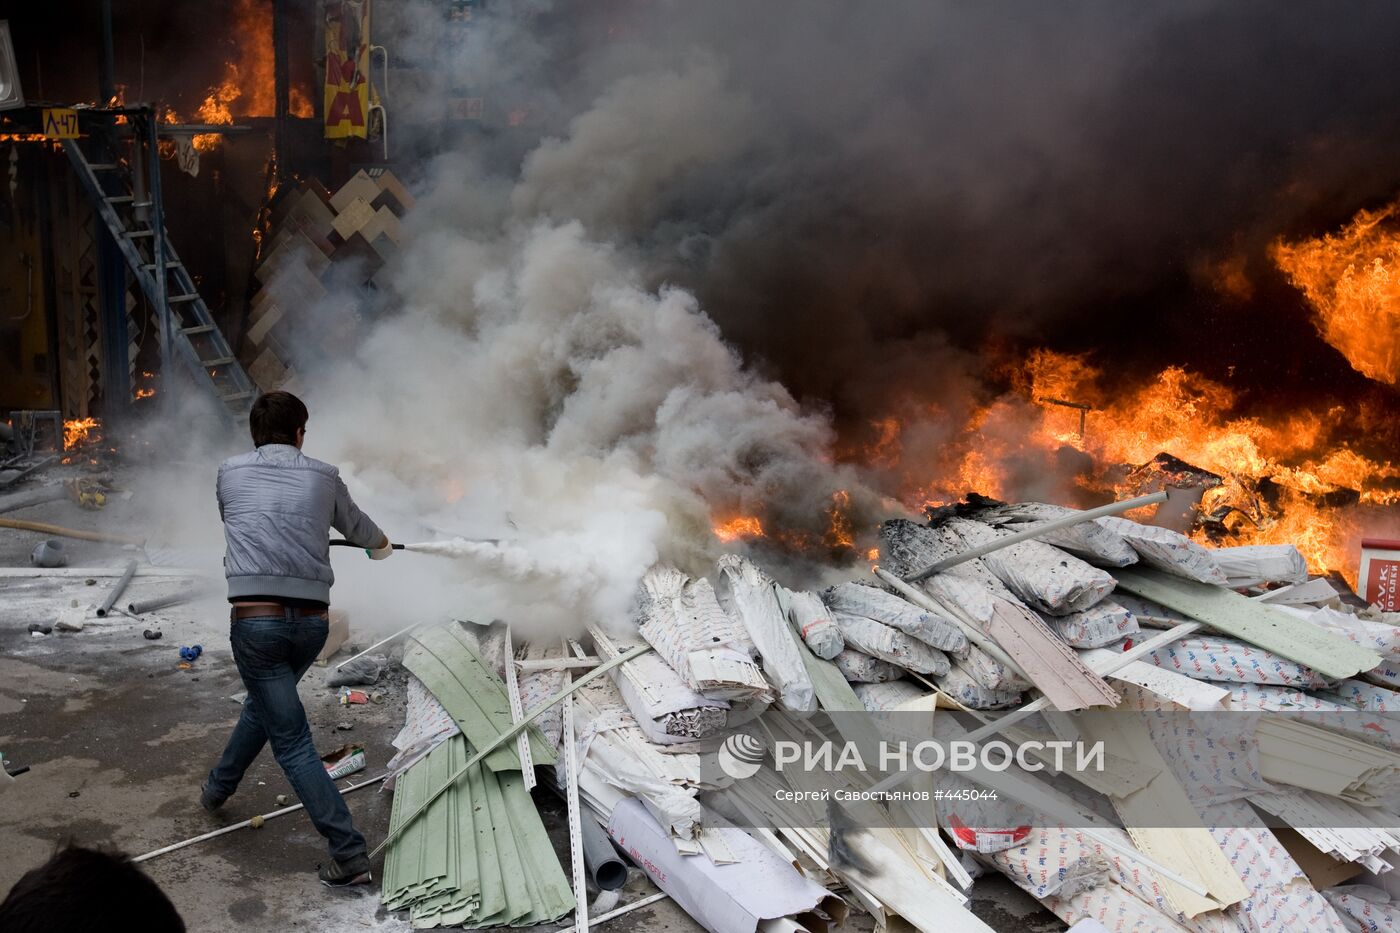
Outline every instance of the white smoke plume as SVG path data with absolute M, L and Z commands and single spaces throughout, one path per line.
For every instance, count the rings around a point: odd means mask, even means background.
M 626 617 L 638 579 L 658 559 L 702 574 L 722 548 L 711 532 L 713 516 L 750 515 L 820 548 L 837 490 L 847 490 L 858 516 L 875 501 L 850 469 L 832 463 L 833 432 L 825 414 L 802 409 L 782 386 L 752 373 L 688 292 L 673 287 L 648 288 L 638 264 L 625 250 L 589 236 L 619 217 L 635 224 L 666 180 L 736 145 L 742 134 L 688 130 L 698 100 L 721 97 L 722 75 L 713 63 L 620 82 L 574 121 L 567 136 L 546 140 L 527 159 L 515 186 L 486 183 L 472 161 L 460 154 L 442 156 L 434 165 L 392 285 L 391 310 L 368 333 L 353 356 L 312 372 L 304 389 L 312 412 L 307 451 L 341 466 L 362 504 L 399 542 L 437 535 L 451 562 L 408 551 L 395 560 L 396 574 L 357 572 L 339 588 L 359 602 L 389 611 L 508 618 L 521 624 L 618 623 Z

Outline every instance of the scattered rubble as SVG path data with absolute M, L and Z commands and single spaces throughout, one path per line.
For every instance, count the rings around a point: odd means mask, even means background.
M 369 655 L 360 657 L 339 666 L 336 671 L 328 676 L 326 681 L 327 687 L 335 687 L 365 685 L 372 685 L 378 682 L 388 665 L 388 657 L 384 655 Z
M 1400 862 L 1400 730 L 1383 717 L 1400 704 L 1400 615 L 1349 607 L 1329 584 L 1314 586 L 1292 547 L 1209 549 L 1165 529 L 1109 516 L 989 551 L 912 584 L 905 579 L 931 564 L 1072 513 L 1056 506 L 976 501 L 923 525 L 901 520 L 885 523 L 876 585 L 855 579 L 816 593 L 786 590 L 744 557 L 722 557 L 711 582 L 658 566 L 641 582 L 633 637 L 593 627 L 581 642 L 513 645 L 500 623 L 419 629 L 407 637 L 408 713 L 388 770 L 395 797 L 382 898 L 389 909 L 406 909 L 414 926 L 529 924 L 562 917 L 587 894 L 567 890 L 566 871 L 545 841 L 527 794 L 535 766 L 552 766 L 560 788 L 574 785 L 583 820 L 602 825 L 618 848 L 709 931 L 828 930 L 854 908 L 873 913 L 880 928 L 899 923 L 937 933 L 991 929 L 966 909 L 971 865 L 1000 872 L 1067 923 L 1092 920 L 1109 930 L 1258 931 L 1388 929 L 1391 908 L 1374 881 Z M 858 787 L 940 787 L 949 799 L 864 808 L 787 802 L 824 786 L 829 774 L 777 768 L 769 740 L 806 728 L 784 714 L 847 716 L 868 710 L 926 717 L 917 734 L 942 740 L 1070 734 L 1104 741 L 1109 767 L 1104 772 L 1039 774 L 1018 764 L 1003 772 L 868 775 Z M 1264 716 L 1242 741 L 1170 717 L 1171 711 L 1272 712 L 1291 709 L 1357 713 L 1363 723 Z M 975 802 L 979 787 L 1006 798 L 999 810 Z M 607 676 L 571 686 L 580 664 Z M 979 711 L 1015 708 L 998 721 Z

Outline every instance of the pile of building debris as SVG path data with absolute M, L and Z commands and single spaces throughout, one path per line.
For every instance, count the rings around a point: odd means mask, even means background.
M 873 913 L 878 928 L 897 923 L 941 933 L 990 929 L 965 907 L 975 876 L 996 869 L 1071 925 L 1088 919 L 1114 931 L 1323 931 L 1400 929 L 1400 904 L 1386 890 L 1400 852 L 1400 733 L 1384 716 L 1400 702 L 1400 617 L 1357 606 L 1308 571 L 1292 546 L 1209 549 L 1163 527 L 1040 504 L 975 500 L 933 515 L 928 525 L 897 519 L 883 525 L 878 583 L 846 582 L 818 593 L 788 591 L 743 556 L 723 556 L 710 580 L 657 566 L 643 580 L 630 634 L 591 629 L 580 641 L 515 645 L 506 627 L 453 624 L 412 635 L 405 650 L 411 700 L 391 770 L 395 795 L 381 898 L 419 927 L 525 925 L 575 915 L 579 930 L 589 925 L 585 867 L 598 888 L 613 887 L 617 855 L 598 830 L 706 929 L 720 933 L 829 929 L 852 907 Z M 775 767 L 769 739 L 807 728 L 790 713 L 867 716 L 866 711 L 918 713 L 929 737 L 974 740 L 1068 734 L 1105 743 L 1109 768 L 1089 774 L 1023 770 L 843 775 L 876 792 L 909 781 L 949 792 L 944 799 L 860 807 L 804 801 L 803 792 L 830 786 L 831 775 Z M 528 792 L 545 764 L 568 800 L 575 865 L 560 865 Z M 1180 712 L 1248 711 L 1251 729 L 1227 736 Z M 993 790 L 1005 805 L 991 816 L 952 791 Z M 1276 714 L 1291 709 L 1340 714 L 1304 721 Z M 746 764 L 741 779 L 723 761 L 737 752 Z

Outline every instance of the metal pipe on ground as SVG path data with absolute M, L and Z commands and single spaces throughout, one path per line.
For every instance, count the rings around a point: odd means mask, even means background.
M 0 482 L 0 488 L 4 488 L 12 485 L 31 473 L 46 466 L 58 459 L 58 455 L 52 455 L 38 461 L 14 475 L 7 478 Z
M 664 892 L 657 892 L 625 905 L 590 918 L 586 929 L 591 929 L 605 922 L 640 908 L 648 906 L 671 896 Z M 577 924 L 573 926 L 555 931 L 555 933 L 585 933 L 584 929 Z
M 914 583 L 955 566 L 1005 547 L 1038 537 L 1047 533 L 1087 521 L 1166 501 L 1168 497 L 1166 491 L 1121 501 L 1038 524 L 1031 528 L 1005 536 L 943 559 L 905 576 L 903 580 L 908 583 Z
M 205 592 L 207 588 L 199 587 L 191 587 L 176 593 L 128 604 L 127 611 L 133 614 L 141 614 L 185 602 Z
M 128 562 L 122 575 L 108 593 L 103 602 L 96 611 L 97 617 L 105 617 L 125 590 L 136 573 L 138 562 L 134 558 Z
M 0 513 L 12 511 L 64 498 L 67 494 L 62 485 L 55 485 L 11 494 L 0 498 Z

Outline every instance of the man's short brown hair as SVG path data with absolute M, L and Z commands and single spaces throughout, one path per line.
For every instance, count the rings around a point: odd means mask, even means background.
M 269 444 L 296 445 L 298 431 L 304 428 L 309 418 L 309 413 L 304 403 L 293 394 L 283 391 L 274 391 L 259 395 L 252 407 L 249 419 L 250 431 L 256 448 Z

